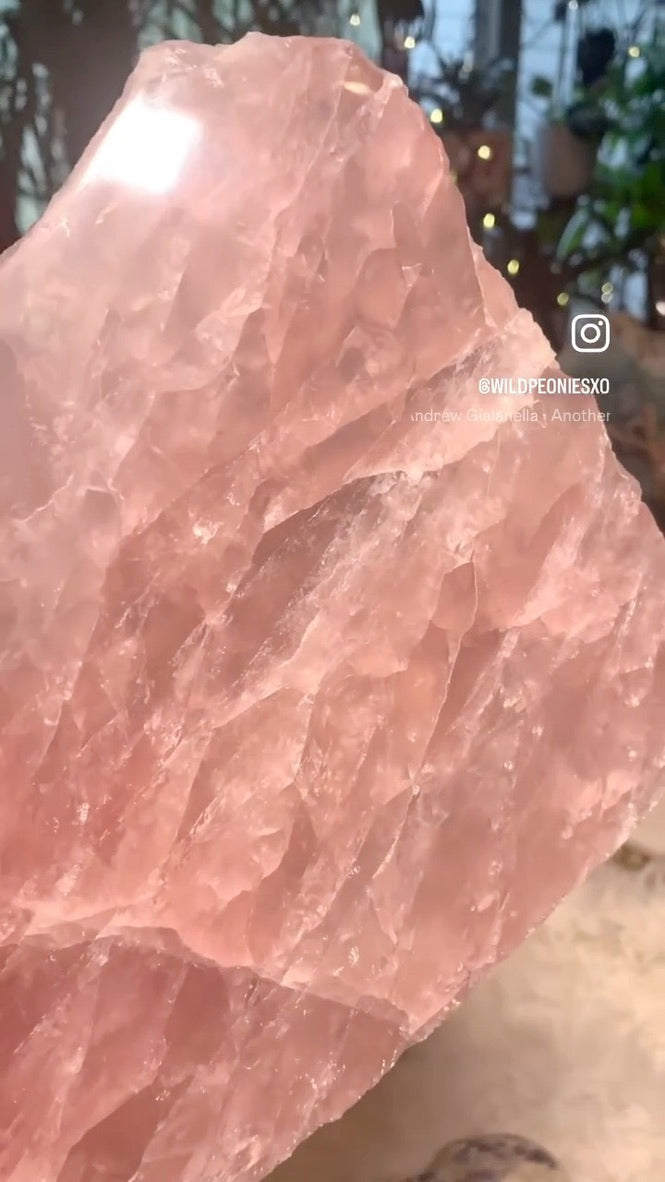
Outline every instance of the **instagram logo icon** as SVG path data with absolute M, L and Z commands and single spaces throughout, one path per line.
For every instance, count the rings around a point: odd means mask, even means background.
M 579 353 L 599 353 L 604 352 L 608 349 L 610 342 L 610 323 L 608 317 L 599 313 L 587 313 L 576 315 L 572 321 L 571 332 L 572 348 Z

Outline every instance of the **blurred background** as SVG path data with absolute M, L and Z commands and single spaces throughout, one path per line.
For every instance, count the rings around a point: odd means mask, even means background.
M 344 37 L 358 42 L 372 58 L 403 78 L 443 142 L 466 204 L 471 232 L 514 287 L 518 301 L 532 312 L 569 372 L 612 377 L 611 434 L 619 456 L 640 481 L 654 515 L 665 528 L 665 36 L 664 0 L 19 0 L 0 0 L 0 251 L 11 245 L 39 216 L 118 97 L 141 48 L 167 38 L 230 43 L 252 28 L 280 35 L 299 33 Z M 567 336 L 572 313 L 597 309 L 611 318 L 611 348 L 604 354 L 574 355 Z

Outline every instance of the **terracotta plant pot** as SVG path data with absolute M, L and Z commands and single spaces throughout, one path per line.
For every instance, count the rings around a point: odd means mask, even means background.
M 589 188 L 593 175 L 597 151 L 597 146 L 575 135 L 566 124 L 548 121 L 540 125 L 532 146 L 532 172 L 547 197 L 554 198 L 572 198 L 584 192 Z

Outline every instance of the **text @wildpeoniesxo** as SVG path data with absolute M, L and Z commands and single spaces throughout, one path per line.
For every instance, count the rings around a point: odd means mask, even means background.
M 534 378 L 508 376 L 496 377 L 481 377 L 478 381 L 478 390 L 481 395 L 516 396 L 530 395 L 535 396 L 555 395 L 564 396 L 600 396 L 610 394 L 610 383 L 608 378 L 574 377 L 564 375 Z

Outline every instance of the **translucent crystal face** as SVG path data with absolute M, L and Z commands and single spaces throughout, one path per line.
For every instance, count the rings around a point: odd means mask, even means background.
M 0 264 L 0 895 L 2 914 L 0 1115 L 12 1134 L 0 1143 L 0 1174 L 12 1181 L 243 1182 L 262 1176 L 318 1124 L 340 1115 L 583 875 L 615 847 L 661 786 L 665 547 L 596 422 L 565 423 L 528 395 L 535 417 L 481 416 L 481 376 L 539 377 L 553 362 L 547 343 L 469 238 L 462 203 L 435 135 L 402 87 L 343 42 L 251 36 L 230 47 L 163 44 L 143 56 L 121 102 L 39 225 Z
M 163 106 L 139 95 L 124 108 L 90 159 L 83 183 L 107 181 L 158 196 L 163 195 L 176 186 L 193 148 L 202 135 L 202 127 L 197 120 L 167 106 Z

